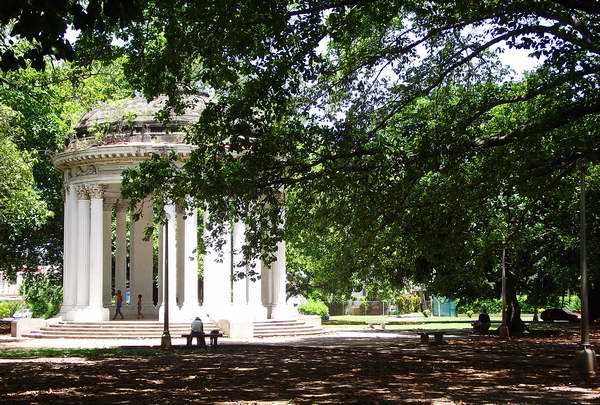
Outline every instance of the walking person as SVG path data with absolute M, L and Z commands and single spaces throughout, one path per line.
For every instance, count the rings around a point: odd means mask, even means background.
M 120 315 L 122 320 L 124 317 L 121 311 L 122 306 L 123 302 L 123 298 L 121 290 L 117 290 L 116 297 L 115 296 L 116 307 L 116 311 L 114 316 L 113 319 L 114 321 L 117 317 L 117 315 Z
M 138 320 L 143 320 L 144 318 L 142 311 L 142 295 L 140 294 L 138 295 L 137 310 Z

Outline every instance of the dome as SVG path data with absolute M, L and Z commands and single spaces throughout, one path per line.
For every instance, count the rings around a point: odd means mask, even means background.
M 134 98 L 121 100 L 109 103 L 102 103 L 96 108 L 84 114 L 79 121 L 75 128 L 77 134 L 84 137 L 95 128 L 102 127 L 109 132 L 121 132 L 125 128 L 135 133 L 146 132 L 143 128 L 151 128 L 151 132 L 163 132 L 165 125 L 156 119 L 156 115 L 165 105 L 167 101 L 167 96 L 160 96 L 150 101 L 137 94 Z M 184 101 L 189 105 L 181 115 L 172 115 L 167 127 L 172 128 L 197 122 L 201 113 L 205 107 L 208 97 L 205 94 L 187 97 Z

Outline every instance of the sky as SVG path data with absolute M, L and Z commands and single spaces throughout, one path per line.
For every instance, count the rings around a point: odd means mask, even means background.
M 517 76 L 521 76 L 524 72 L 533 70 L 540 62 L 539 60 L 528 56 L 528 51 L 520 49 L 511 49 L 507 48 L 499 56 L 502 63 L 509 66 L 516 72 Z M 68 27 L 65 36 L 71 43 L 74 43 L 77 39 L 79 32 Z M 115 43 L 115 45 L 123 45 L 120 40 L 119 43 Z

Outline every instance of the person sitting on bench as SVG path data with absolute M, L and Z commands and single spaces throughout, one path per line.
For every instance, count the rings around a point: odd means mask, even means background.
M 201 347 L 206 347 L 206 343 L 204 334 L 203 323 L 200 317 L 196 317 L 192 322 L 191 327 L 191 338 L 192 338 L 196 337 L 198 342 Z
M 481 312 L 479 316 L 478 321 L 476 321 L 472 324 L 474 333 L 475 332 L 482 333 L 488 333 L 491 323 L 490 317 L 489 316 L 485 308 L 482 308 Z

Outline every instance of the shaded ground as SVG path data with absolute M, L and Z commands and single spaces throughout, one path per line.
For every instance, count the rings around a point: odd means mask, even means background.
M 179 348 L 170 354 L 151 349 L 105 349 L 98 351 L 58 351 L 54 353 L 85 357 L 38 359 L 0 360 L 0 403 L 70 403 L 88 401 L 103 403 L 180 403 L 184 402 L 227 403 L 391 403 L 402 402 L 427 403 L 600 403 L 600 385 L 583 386 L 576 383 L 577 378 L 573 371 L 573 362 L 577 339 L 573 331 L 561 332 L 554 331 L 504 343 L 493 337 L 460 336 L 448 339 L 448 344 L 439 346 L 422 345 L 414 338 L 386 337 L 385 332 L 307 339 L 283 346 L 279 343 L 254 345 L 248 344 L 223 345 L 214 350 L 200 351 Z M 22 357 L 24 353 L 5 348 L 0 357 Z M 32 353 L 39 357 L 43 352 Z

